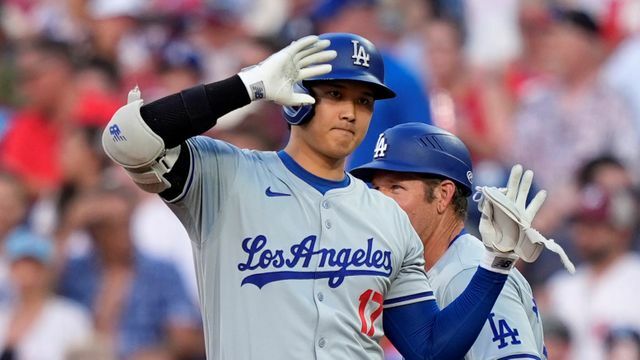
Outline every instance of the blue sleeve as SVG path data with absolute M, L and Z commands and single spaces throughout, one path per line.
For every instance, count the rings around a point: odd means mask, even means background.
M 406 360 L 429 359 L 462 359 L 474 343 L 481 330 L 507 279 L 507 275 L 495 273 L 479 267 L 465 291 L 448 306 L 440 311 L 435 300 L 425 301 L 387 309 L 383 312 L 383 326 L 386 335 Z

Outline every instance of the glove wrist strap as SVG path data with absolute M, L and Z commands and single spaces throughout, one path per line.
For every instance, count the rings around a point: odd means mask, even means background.
M 262 78 L 262 72 L 257 64 L 249 67 L 242 69 L 238 74 L 244 85 L 251 100 L 252 101 L 264 99 L 266 96 L 266 91 L 263 79 Z
M 487 249 L 485 252 L 483 259 L 480 266 L 490 271 L 503 274 L 508 274 L 515 264 L 518 258 L 518 256 L 514 253 L 510 253 L 494 252 Z

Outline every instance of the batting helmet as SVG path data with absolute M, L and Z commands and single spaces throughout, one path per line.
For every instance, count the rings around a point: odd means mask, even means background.
M 472 165 L 469 151 L 461 140 L 454 135 L 440 128 L 422 123 L 414 122 L 397 125 L 381 133 L 375 148 L 372 161 L 356 168 L 351 171 L 353 175 L 365 181 L 370 181 L 374 172 L 380 170 L 434 175 L 452 180 L 461 187 L 467 196 L 472 193 Z
M 310 94 L 310 85 L 318 81 L 350 80 L 365 83 L 370 86 L 373 91 L 375 99 L 383 99 L 395 97 L 395 93 L 391 89 L 384 85 L 384 65 L 382 57 L 373 44 L 368 40 L 358 35 L 347 33 L 327 33 L 319 36 L 320 39 L 327 39 L 331 41 L 328 50 L 336 50 L 338 56 L 330 62 L 332 69 L 329 73 L 307 79 L 300 83 L 295 84 L 293 91 Z M 302 124 L 313 117 L 313 105 L 297 106 L 283 106 L 284 116 L 288 123 L 294 125 Z

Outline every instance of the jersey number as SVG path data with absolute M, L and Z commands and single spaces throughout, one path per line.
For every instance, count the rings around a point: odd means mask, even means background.
M 508 341 L 506 339 L 511 338 L 511 344 L 519 344 L 522 342 L 518 338 L 519 334 L 518 330 L 515 328 L 512 329 L 508 324 L 505 319 L 497 319 L 497 326 L 495 320 L 494 322 L 495 313 L 490 313 L 488 318 L 493 335 L 493 342 L 499 341 L 498 348 L 501 349 L 509 345 Z
M 382 294 L 371 289 L 369 289 L 362 293 L 359 298 L 359 315 L 362 325 L 361 332 L 369 336 L 373 336 L 375 330 L 374 323 L 377 318 L 381 315 L 383 308 L 383 296 Z M 377 308 L 370 313 L 368 317 L 365 314 L 369 303 L 378 304 Z

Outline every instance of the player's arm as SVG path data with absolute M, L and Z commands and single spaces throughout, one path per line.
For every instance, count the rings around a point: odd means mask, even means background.
M 481 330 L 507 278 L 503 270 L 493 271 L 480 266 L 465 290 L 448 306 L 440 311 L 435 300 L 423 301 L 411 304 L 394 307 L 385 307 L 383 314 L 383 325 L 386 335 L 398 350 L 407 360 L 428 359 L 461 359 L 471 347 Z
M 467 354 L 467 358 L 471 360 L 495 360 L 518 356 L 522 358 L 533 359 L 543 359 L 541 339 L 536 339 L 535 332 L 539 332 L 538 336 L 541 336 L 542 329 L 537 308 L 534 302 L 530 288 L 519 274 L 512 274 L 508 278 L 480 333 L 475 342 Z M 453 301 L 464 289 L 470 281 L 474 273 L 474 269 L 470 268 L 462 271 L 452 278 L 443 291 L 441 305 L 445 306 Z
M 407 360 L 426 359 L 461 359 L 471 346 L 480 332 L 506 280 L 511 267 L 515 264 L 516 255 L 493 253 L 487 250 L 487 256 L 474 273 L 473 277 L 464 291 L 447 307 L 441 311 L 434 299 L 417 298 L 417 294 L 428 293 L 433 294 L 424 269 L 424 260 L 422 242 L 411 226 L 406 216 L 399 220 L 407 223 L 398 227 L 403 233 L 402 237 L 406 240 L 404 257 L 400 269 L 392 282 L 392 286 L 385 296 L 383 316 L 383 327 L 386 335 Z
M 504 198 L 495 206 L 516 207 L 524 210 L 518 210 L 516 219 L 493 212 L 494 202 L 485 202 L 482 208 L 483 216 L 480 222 L 480 228 L 486 248 L 484 257 L 475 273 L 463 292 L 446 308 L 439 310 L 435 301 L 423 301 L 396 307 L 385 306 L 383 324 L 386 334 L 403 356 L 409 360 L 418 359 L 461 359 L 471 347 L 481 330 L 507 279 L 509 272 L 519 257 L 518 251 L 526 247 L 517 245 L 529 241 L 523 229 L 519 224 L 524 217 L 530 224 L 544 200 L 544 193 L 538 193 L 525 210 L 525 200 L 528 195 L 533 175 L 531 171 L 523 172 L 522 166 L 515 166 L 511 172 Z M 409 253 L 408 261 L 400 271 L 415 265 L 415 251 Z
M 161 193 L 172 187 L 181 189 L 187 177 L 190 159 L 189 149 L 184 142 L 189 138 L 203 133 L 215 125 L 218 118 L 255 100 L 266 99 L 284 105 L 295 106 L 315 103 L 312 96 L 293 92 L 293 84 L 307 78 L 331 72 L 331 65 L 325 64 L 336 56 L 335 51 L 323 50 L 330 45 L 329 40 L 319 40 L 317 36 L 308 36 L 294 42 L 257 65 L 245 69 L 233 77 L 214 83 L 197 86 L 144 105 L 137 88 L 129 94 L 129 102 L 115 113 L 103 133 L 103 146 L 107 155 L 118 164 L 124 167 L 137 185 L 147 192 Z

